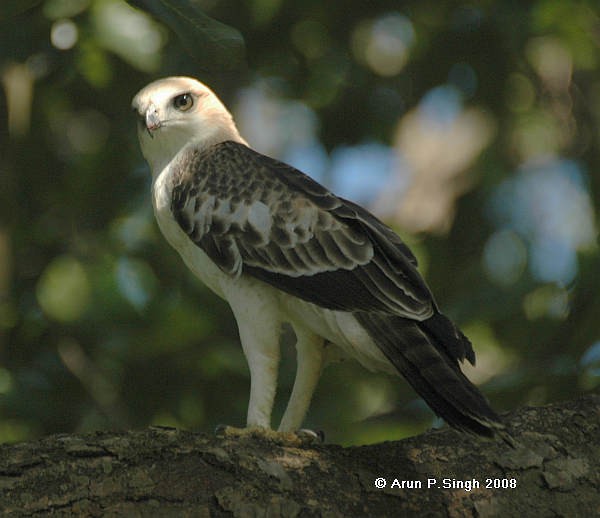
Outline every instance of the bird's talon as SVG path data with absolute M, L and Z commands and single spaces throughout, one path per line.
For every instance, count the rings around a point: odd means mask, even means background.
M 222 424 L 218 424 L 215 428 L 213 433 L 217 436 L 223 436 L 227 435 L 227 429 L 230 428 L 228 425 Z
M 325 435 L 322 430 L 318 430 L 304 429 L 305 428 L 295 431 L 298 438 L 304 441 L 316 443 L 323 443 L 325 439 Z

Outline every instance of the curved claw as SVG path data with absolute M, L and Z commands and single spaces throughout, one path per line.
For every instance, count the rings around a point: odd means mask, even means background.
M 228 431 L 232 429 L 232 427 L 228 425 L 224 424 L 217 424 L 214 430 L 214 434 L 217 436 L 223 436 L 227 435 Z
M 302 439 L 309 439 L 314 442 L 323 443 L 325 439 L 325 435 L 322 430 L 318 430 L 304 429 L 304 428 L 296 431 L 297 436 Z

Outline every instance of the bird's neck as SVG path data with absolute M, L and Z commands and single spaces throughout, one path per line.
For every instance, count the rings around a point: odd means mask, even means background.
M 232 141 L 248 145 L 246 141 L 241 137 L 235 126 L 214 126 L 207 131 L 198 132 L 195 137 L 186 141 L 184 139 L 178 140 L 173 139 L 163 140 L 156 138 L 151 141 L 146 141 L 147 145 L 143 147 L 143 154 L 151 168 L 152 174 L 154 180 L 179 156 L 192 148 L 201 151 L 223 142 Z M 185 142 L 181 146 L 181 141 Z
M 200 134 L 189 142 L 185 147 L 192 146 L 198 150 L 201 151 L 218 144 L 229 141 L 239 142 L 245 145 L 248 145 L 246 141 L 240 135 L 236 127 L 232 125 L 233 126 L 215 126 L 211 132 Z

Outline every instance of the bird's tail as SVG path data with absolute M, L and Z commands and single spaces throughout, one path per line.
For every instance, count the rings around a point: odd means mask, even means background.
M 504 430 L 504 426 L 483 395 L 466 377 L 460 369 L 458 361 L 466 358 L 474 364 L 474 356 L 469 340 L 445 317 L 437 312 L 429 321 L 421 322 L 400 317 L 373 313 L 357 313 L 355 316 L 387 358 L 435 412 L 452 426 L 463 431 L 485 436 L 492 437 L 498 433 L 501 437 L 508 434 Z

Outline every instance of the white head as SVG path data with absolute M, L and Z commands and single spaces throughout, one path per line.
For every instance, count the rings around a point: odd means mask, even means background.
M 194 79 L 186 77 L 169 77 L 152 82 L 137 93 L 133 99 L 132 106 L 138 117 L 138 135 L 142 152 L 156 175 L 185 145 L 192 144 L 202 148 L 228 140 L 245 142 L 240 136 L 230 113 L 214 93 L 205 85 Z

